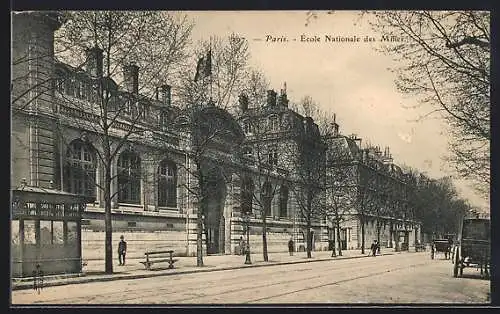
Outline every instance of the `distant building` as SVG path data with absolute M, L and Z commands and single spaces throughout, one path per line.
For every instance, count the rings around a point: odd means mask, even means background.
M 398 250 L 407 249 L 416 243 L 422 241 L 421 224 L 413 217 L 412 210 L 408 203 L 408 191 L 410 187 L 407 181 L 408 177 L 398 165 L 394 164 L 388 148 L 382 153 L 378 147 L 361 148 L 361 140 L 355 136 L 349 136 L 337 135 L 328 140 L 330 144 L 328 153 L 327 170 L 330 174 L 330 190 L 327 190 L 327 198 L 332 197 L 332 193 L 341 192 L 340 211 L 342 216 L 340 240 L 333 229 L 334 225 L 330 225 L 329 234 L 329 240 L 337 239 L 343 249 L 361 248 L 363 230 L 364 228 L 364 245 L 367 249 L 374 240 L 378 240 L 382 247 L 391 247 Z

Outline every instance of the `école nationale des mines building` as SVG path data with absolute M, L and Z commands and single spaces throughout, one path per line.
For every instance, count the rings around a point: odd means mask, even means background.
M 96 98 L 92 82 L 102 74 L 102 51 L 96 47 L 88 49 L 87 62 L 83 69 L 77 69 L 54 59 L 54 33 L 61 24 L 54 13 L 26 12 L 13 14 L 13 60 L 26 60 L 12 64 L 13 78 L 12 87 L 12 97 L 17 100 L 12 105 L 11 162 L 11 187 L 16 190 L 21 186 L 86 196 L 89 200 L 78 224 L 81 228 L 81 251 L 84 259 L 104 258 L 104 199 L 101 187 L 104 179 L 102 167 L 98 154 L 103 154 L 99 139 L 91 125 L 96 118 L 91 110 Z M 306 137 L 319 140 L 318 125 L 309 117 L 304 117 L 289 108 L 285 89 L 279 93 L 268 91 L 266 104 L 252 108 L 243 94 L 235 105 L 235 114 L 208 104 L 199 113 L 226 127 L 229 135 L 220 138 L 211 147 L 205 163 L 207 179 L 215 187 L 205 200 L 204 227 L 204 248 L 208 254 L 236 254 L 240 237 L 245 236 L 242 208 L 249 207 L 252 212 L 249 219 L 251 251 L 262 252 L 262 211 L 252 198 L 264 188 L 273 190 L 270 208 L 266 214 L 268 252 L 286 252 L 288 240 L 293 237 L 297 251 L 305 250 L 305 224 L 294 192 L 297 188 L 290 165 L 284 160 L 295 142 Z M 118 137 L 131 127 L 138 129 L 113 159 L 111 192 L 112 198 L 113 243 L 117 243 L 120 235 L 124 235 L 128 243 L 128 258 L 141 257 L 147 249 L 170 248 L 180 255 L 194 256 L 196 252 L 196 222 L 197 198 L 190 192 L 197 184 L 197 178 L 193 175 L 192 134 L 189 129 L 173 128 L 171 119 L 182 117 L 182 105 L 172 103 L 170 85 L 159 86 L 156 97 L 145 99 L 138 93 L 138 79 L 141 69 L 134 65 L 123 68 L 124 85 L 119 87 L 111 78 L 104 78 L 107 88 L 117 96 L 143 107 L 143 117 L 131 126 L 125 118 L 114 124 L 111 135 Z M 359 179 L 362 173 L 372 173 L 404 191 L 406 187 L 404 173 L 391 161 L 387 150 L 383 154 L 376 148 L 363 149 L 356 138 L 341 135 L 336 124 L 336 132 L 332 142 L 326 144 L 327 154 L 335 156 L 334 150 L 344 150 L 350 168 Z M 315 217 L 312 222 L 313 250 L 329 250 L 335 240 L 345 249 L 356 249 L 361 247 L 361 227 L 356 208 L 342 220 L 340 238 L 336 237 L 330 221 L 324 217 Z M 403 191 L 398 202 L 408 212 L 401 215 L 377 216 L 381 221 L 380 239 L 383 246 L 412 247 L 420 238 L 420 224 L 412 219 Z M 57 232 L 54 222 L 44 221 L 35 236 L 30 235 L 34 228 L 27 219 L 23 224 L 23 241 L 38 241 L 47 233 L 53 238 Z M 365 246 L 369 247 L 376 235 L 376 219 L 373 214 L 365 214 Z M 269 136 L 259 137 L 252 125 L 267 129 Z

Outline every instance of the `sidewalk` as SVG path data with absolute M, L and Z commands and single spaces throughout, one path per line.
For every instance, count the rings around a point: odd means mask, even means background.
M 196 257 L 174 257 L 179 260 L 175 263 L 175 269 L 170 269 L 166 268 L 167 263 L 152 266 L 152 270 L 145 270 L 145 266 L 139 262 L 145 259 L 127 259 L 125 266 L 119 266 L 117 261 L 114 261 L 113 270 L 114 274 L 104 274 L 104 260 L 88 261 L 88 265 L 84 267 L 83 273 L 79 274 L 50 276 L 43 277 L 43 287 L 82 283 L 129 279 L 147 278 L 152 277 L 201 272 L 218 271 L 251 267 L 259 267 L 333 260 L 368 257 L 368 248 L 363 256 L 360 250 L 347 250 L 342 252 L 343 256 L 331 257 L 331 251 L 322 251 L 312 252 L 312 258 L 308 259 L 305 252 L 295 252 L 293 256 L 289 256 L 289 252 L 269 253 L 269 261 L 264 263 L 262 253 L 251 254 L 251 258 L 252 264 L 244 264 L 246 256 L 229 255 L 203 256 L 204 267 L 196 267 Z M 12 290 L 33 289 L 33 278 L 12 279 Z M 409 252 L 394 252 L 394 248 L 381 249 L 381 255 L 403 254 Z M 415 251 L 409 251 L 410 254 Z

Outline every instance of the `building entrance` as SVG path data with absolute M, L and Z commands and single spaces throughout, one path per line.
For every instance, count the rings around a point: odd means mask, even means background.
M 225 219 L 223 213 L 224 206 L 226 195 L 226 186 L 224 178 L 219 169 L 213 168 L 206 173 L 206 184 L 204 190 L 206 194 L 204 198 L 205 202 L 204 210 L 204 229 L 207 254 L 219 254 L 224 253 L 225 243 L 225 232 L 224 228 L 225 224 Z

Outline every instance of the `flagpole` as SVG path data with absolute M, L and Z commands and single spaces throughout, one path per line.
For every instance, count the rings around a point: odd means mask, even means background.
M 211 97 L 213 96 L 212 92 L 212 73 L 211 68 L 210 68 L 209 82 L 210 86 L 210 100 L 211 102 L 213 98 Z M 212 36 L 210 36 L 209 43 L 209 47 L 210 59 L 212 59 L 212 55 L 211 48 L 212 40 Z M 210 67 L 212 66 L 212 60 L 211 61 Z

